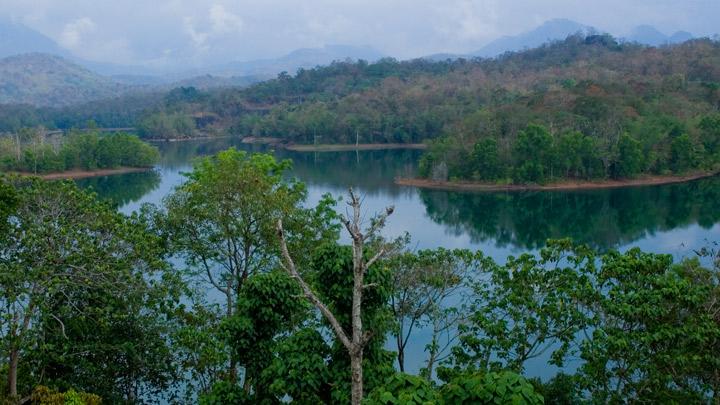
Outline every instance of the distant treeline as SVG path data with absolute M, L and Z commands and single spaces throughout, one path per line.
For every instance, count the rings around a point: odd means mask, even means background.
M 157 148 L 142 141 L 136 136 L 122 133 L 103 135 L 96 131 L 71 131 L 68 135 L 48 137 L 43 130 L 22 129 L 16 133 L 0 137 L 0 170 L 37 173 L 58 172 L 76 169 L 89 170 L 124 167 L 147 167 L 152 165 L 160 158 Z

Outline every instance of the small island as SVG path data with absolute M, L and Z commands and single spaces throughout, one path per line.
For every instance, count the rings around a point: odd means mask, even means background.
M 720 116 L 708 115 L 690 122 L 662 122 L 665 127 L 637 130 L 633 132 L 654 132 L 654 137 L 649 140 L 629 132 L 620 134 L 617 139 L 600 137 L 569 129 L 552 132 L 544 125 L 531 123 L 519 131 L 515 139 L 503 139 L 499 136 L 478 136 L 473 140 L 463 142 L 451 134 L 434 141 L 419 161 L 418 178 L 396 178 L 395 183 L 399 185 L 446 190 L 479 191 L 568 190 L 610 188 L 668 184 L 695 180 L 720 173 Z
M 24 175 L 32 175 L 47 179 L 75 179 L 151 170 L 153 166 L 159 159 L 159 152 L 157 148 L 142 141 L 137 136 L 124 133 L 104 134 L 97 130 L 73 130 L 66 135 L 55 133 L 49 135 L 45 130 L 25 128 L 15 133 L 0 136 L 0 172 Z

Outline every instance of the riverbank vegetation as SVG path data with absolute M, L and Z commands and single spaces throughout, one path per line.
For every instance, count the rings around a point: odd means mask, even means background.
M 0 137 L 0 170 L 36 174 L 76 171 L 88 172 L 105 169 L 132 168 L 142 168 L 151 167 L 159 158 L 159 152 L 156 148 L 142 141 L 136 136 L 120 133 L 103 135 L 97 131 L 72 131 L 66 135 L 47 136 L 44 130 L 24 128 L 13 134 L 7 134 Z
M 520 253 L 500 264 L 481 252 L 459 249 L 411 250 L 411 235 L 385 235 L 384 224 L 394 221 L 392 207 L 363 222 L 360 196 L 350 192 L 348 217 L 336 214 L 338 201 L 325 195 L 314 208 L 306 205 L 306 186 L 285 176 L 290 163 L 262 154 L 249 154 L 231 149 L 197 160 L 192 171 L 159 206 L 148 205 L 128 217 L 69 182 L 12 177 L 0 179 L 0 373 L 5 401 L 31 401 L 38 393 L 103 403 L 196 402 L 204 404 L 247 403 L 348 403 L 383 404 L 670 402 L 703 403 L 717 401 L 720 330 L 718 310 L 720 260 L 715 246 L 696 247 L 697 255 L 676 261 L 669 255 L 645 253 L 637 249 L 602 252 L 566 239 L 545 242 L 535 253 Z M 564 372 L 539 379 L 527 377 L 530 362 L 563 367 Z M 425 349 L 418 374 L 406 367 L 407 352 L 420 353 Z M 430 337 L 427 347 L 412 347 L 419 332 Z M 350 246 L 341 239 L 341 231 L 350 233 Z

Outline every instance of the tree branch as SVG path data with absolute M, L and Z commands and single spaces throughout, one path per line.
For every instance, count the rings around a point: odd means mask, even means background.
M 334 315 L 327 307 L 314 293 L 310 287 L 299 274 L 288 250 L 281 218 L 277 223 L 277 230 L 280 241 L 281 252 L 286 264 L 281 263 L 281 265 L 299 284 L 306 298 L 320 311 L 330 324 L 338 338 L 346 348 L 347 350 L 351 351 L 353 347 L 352 343 Z

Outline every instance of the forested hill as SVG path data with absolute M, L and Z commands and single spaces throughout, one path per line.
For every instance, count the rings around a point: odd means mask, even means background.
M 610 36 L 572 36 L 565 40 L 522 52 L 505 54 L 499 58 L 434 62 L 419 60 L 403 62 L 387 59 L 374 63 L 335 63 L 331 66 L 301 71 L 294 77 L 284 74 L 275 79 L 243 89 L 219 91 L 208 95 L 202 103 L 195 96 L 182 103 L 182 99 L 153 113 L 162 117 L 179 111 L 194 113 L 212 111 L 234 134 L 281 137 L 293 142 L 311 143 L 318 135 L 324 143 L 354 142 L 357 133 L 361 142 L 419 142 L 447 135 L 468 148 L 481 136 L 509 142 L 530 122 L 540 122 L 555 132 L 567 129 L 578 130 L 589 136 L 615 138 L 636 123 L 647 118 L 685 121 L 717 110 L 720 103 L 720 43 L 709 40 L 694 40 L 678 45 L 656 48 L 617 42 Z

